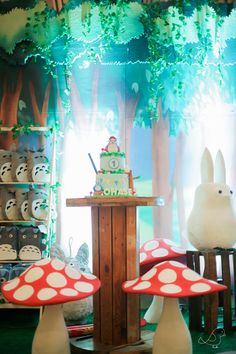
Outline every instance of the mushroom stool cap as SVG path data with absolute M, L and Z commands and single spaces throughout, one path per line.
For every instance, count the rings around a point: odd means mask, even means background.
M 26 306 L 41 306 L 53 304 L 59 304 L 82 299 L 94 294 L 100 287 L 100 280 L 94 275 L 80 272 L 70 265 L 68 265 L 56 258 L 47 258 L 36 262 L 32 265 L 18 277 L 3 283 L 1 290 L 4 296 L 9 302 Z
M 179 262 L 175 261 L 164 261 L 154 266 L 146 273 L 133 280 L 126 281 L 121 285 L 124 292 L 131 293 L 144 294 L 157 295 L 165 297 L 172 297 L 176 298 L 194 296 L 212 293 L 227 289 L 227 287 L 216 282 L 205 278 L 196 272 Z
M 146 271 L 152 266 L 160 262 L 180 257 L 186 256 L 186 250 L 182 248 L 171 240 L 164 238 L 154 238 L 143 243 L 140 249 L 140 266 L 142 270 Z

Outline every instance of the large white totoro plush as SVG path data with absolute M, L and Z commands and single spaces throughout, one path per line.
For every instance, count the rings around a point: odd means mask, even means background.
M 199 250 L 207 250 L 215 248 L 232 248 L 236 241 L 236 215 L 233 206 L 232 196 L 233 192 L 227 184 L 226 186 L 226 172 L 224 159 L 221 151 L 218 151 L 215 162 L 215 166 L 213 166 L 213 161 L 209 150 L 206 148 L 203 153 L 201 161 L 201 184 L 196 188 L 193 207 L 187 222 L 187 235 L 189 240 L 194 247 Z

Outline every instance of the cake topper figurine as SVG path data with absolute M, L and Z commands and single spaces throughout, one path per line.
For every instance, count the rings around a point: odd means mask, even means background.
M 120 150 L 119 146 L 117 144 L 117 138 L 114 136 L 110 136 L 108 143 L 105 148 L 104 150 L 108 152 L 119 152 Z

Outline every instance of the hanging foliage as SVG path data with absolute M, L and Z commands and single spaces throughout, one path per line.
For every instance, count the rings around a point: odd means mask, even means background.
M 146 4 L 139 1 L 116 0 L 88 1 L 69 0 L 58 12 L 45 1 L 28 1 L 24 8 L 8 7 L 0 13 L 0 56 L 6 61 L 14 65 L 25 64 L 30 58 L 39 56 L 44 60 L 46 70 L 56 79 L 59 68 L 68 82 L 74 62 L 81 68 L 86 68 L 90 62 L 100 62 L 104 64 L 124 64 L 141 62 L 149 64 L 149 74 L 147 78 L 150 92 L 149 111 L 136 116 L 135 124 L 146 126 L 152 126 L 152 121 L 158 119 L 156 106 L 161 96 L 165 110 L 165 95 L 168 95 L 168 110 L 177 109 L 180 101 L 187 98 L 186 90 L 188 83 L 182 72 L 197 72 L 198 77 L 204 74 L 209 66 L 215 65 L 215 69 L 219 86 L 223 83 L 222 75 L 225 62 L 224 55 L 228 40 L 236 40 L 235 26 L 236 22 L 236 10 L 233 4 L 218 4 L 214 1 L 198 0 L 190 0 L 171 2 L 153 2 Z M 173 120 L 171 131 L 175 132 L 177 128 L 181 123 L 181 117 Z M 186 66 L 196 68 L 187 71 Z M 134 48 L 139 48 L 139 52 L 134 53 Z M 192 89 L 198 85 L 196 79 Z M 68 98 L 63 104 L 68 106 Z M 166 77 L 172 86 L 167 85 Z M 112 55 L 115 47 L 116 55 Z M 14 22 L 14 27 L 8 24 Z

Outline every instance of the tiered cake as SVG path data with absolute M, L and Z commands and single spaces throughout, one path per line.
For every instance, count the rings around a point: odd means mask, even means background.
M 96 175 L 96 183 L 94 187 L 94 196 L 98 195 L 111 196 L 130 196 L 135 194 L 132 184 L 132 176 L 131 171 L 125 168 L 125 153 L 120 151 L 119 147 L 114 136 L 111 136 L 107 145 L 102 151 L 100 155 L 100 169 Z

